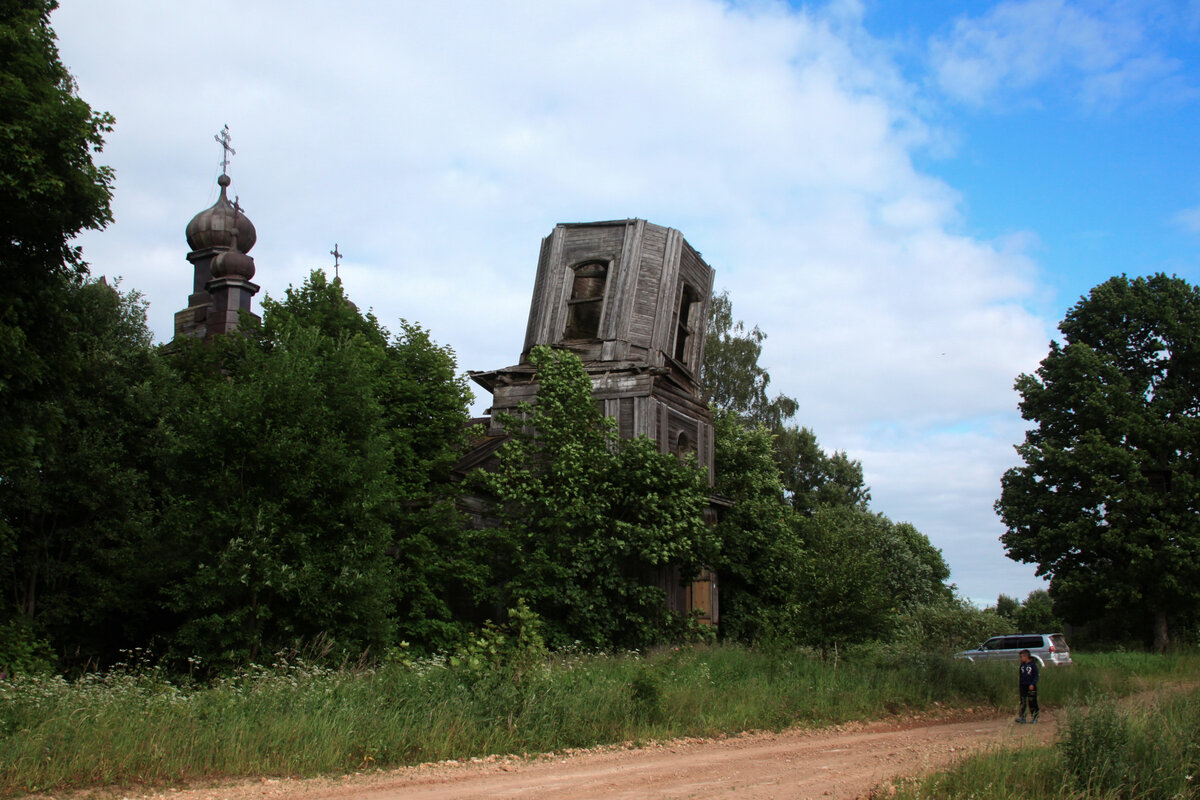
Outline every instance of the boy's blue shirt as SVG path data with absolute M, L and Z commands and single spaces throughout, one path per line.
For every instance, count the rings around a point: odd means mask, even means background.
M 1036 660 L 1031 660 L 1027 663 L 1019 664 L 1020 686 L 1036 686 L 1039 678 L 1039 669 Z

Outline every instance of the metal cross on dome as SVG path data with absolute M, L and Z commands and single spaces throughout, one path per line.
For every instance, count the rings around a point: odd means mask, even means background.
M 335 248 L 329 252 L 335 257 L 335 279 L 340 277 L 339 271 L 340 263 L 340 259 L 345 255 L 339 252 L 337 243 L 335 243 Z
M 219 133 L 214 135 L 214 140 L 223 147 L 223 159 L 221 163 L 223 175 L 227 174 L 227 168 L 230 163 L 229 156 L 237 153 L 231 145 L 231 136 L 227 123 Z

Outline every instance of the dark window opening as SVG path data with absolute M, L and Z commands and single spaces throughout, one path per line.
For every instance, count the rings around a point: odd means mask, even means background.
M 674 355 L 675 360 L 687 364 L 690 341 L 693 333 L 694 322 L 693 318 L 695 309 L 698 304 L 696 294 L 690 287 L 684 286 L 677 315 Z
M 692 451 L 692 447 L 690 438 L 686 432 L 682 431 L 677 435 L 675 450 L 675 455 L 682 460 L 688 453 Z
M 571 295 L 568 301 L 568 316 L 564 337 L 568 339 L 587 339 L 599 337 L 599 330 L 608 270 L 607 265 L 600 262 L 589 262 L 575 267 Z

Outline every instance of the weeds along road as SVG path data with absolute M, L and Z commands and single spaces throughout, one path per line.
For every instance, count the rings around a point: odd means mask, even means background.
M 832 729 L 758 733 L 717 740 L 681 740 L 638 748 L 611 748 L 529 759 L 498 757 L 457 764 L 436 764 L 334 779 L 298 780 L 261 780 L 158 794 L 149 797 L 189 800 L 269 798 L 302 798 L 309 800 L 461 800 L 465 798 L 560 800 L 642 800 L 649 798 L 731 798 L 738 800 L 777 800 L 801 798 L 861 798 L 882 781 L 945 767 L 964 755 L 992 745 L 1049 740 L 1057 727 L 1050 711 L 1039 725 L 1015 725 L 1010 717 L 981 716 L 953 721 L 919 721 L 876 723 Z

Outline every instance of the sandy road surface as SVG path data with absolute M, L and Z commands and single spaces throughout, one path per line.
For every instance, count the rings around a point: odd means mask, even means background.
M 1049 738 L 1056 729 L 1052 717 L 1035 726 L 1014 725 L 1011 718 L 989 716 L 956 721 L 884 723 L 830 730 L 750 734 L 722 740 L 686 740 L 634 749 L 606 749 L 565 756 L 525 760 L 494 758 L 459 764 L 437 764 L 335 779 L 299 780 L 263 780 L 156 794 L 148 797 L 182 800 L 298 798 L 309 800 L 460 800 L 466 798 L 503 798 L 543 800 L 643 800 L 647 798 L 735 798 L 739 800 L 776 800 L 800 798 L 862 798 L 880 782 L 894 777 L 915 775 L 947 765 L 971 751 L 993 745 Z

